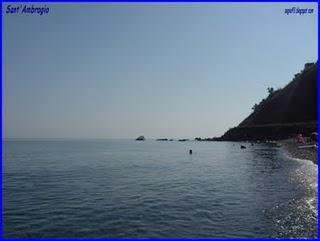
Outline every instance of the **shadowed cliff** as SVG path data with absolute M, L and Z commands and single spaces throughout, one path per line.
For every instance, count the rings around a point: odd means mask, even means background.
M 307 135 L 314 131 L 317 131 L 317 75 L 318 63 L 307 63 L 302 71 L 294 76 L 293 80 L 283 88 L 275 91 L 271 88 L 268 89 L 269 93 L 269 96 L 253 107 L 253 112 L 236 127 L 229 130 L 220 138 L 223 140 L 275 140 L 287 138 L 299 133 Z

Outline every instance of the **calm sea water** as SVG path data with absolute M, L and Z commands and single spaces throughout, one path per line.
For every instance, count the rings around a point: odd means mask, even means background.
M 162 142 L 152 141 L 138 142 L 131 140 L 13 140 L 4 142 L 3 183 L 3 237 L 230 237 L 317 237 L 317 166 L 308 161 L 289 159 L 280 148 L 264 144 L 257 144 L 241 150 L 240 143 L 224 142 Z M 188 154 L 188 149 L 193 149 L 193 155 Z

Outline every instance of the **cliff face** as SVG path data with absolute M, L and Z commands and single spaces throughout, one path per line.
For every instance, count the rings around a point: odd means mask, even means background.
M 253 113 L 252 113 L 236 127 L 229 130 L 220 138 L 223 140 L 274 140 L 287 138 L 298 133 L 306 134 L 310 134 L 310 132 L 317 131 L 317 72 L 318 68 L 317 64 L 309 64 L 311 63 L 305 65 L 304 70 L 295 75 L 294 79 L 286 86 L 282 89 L 276 91 L 270 90 L 269 95 L 266 99 L 260 102 L 260 104 L 255 106 Z

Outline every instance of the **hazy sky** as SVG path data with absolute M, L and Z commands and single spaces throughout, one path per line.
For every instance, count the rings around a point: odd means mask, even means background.
M 163 137 L 176 138 L 201 136 L 208 137 L 222 135 L 228 128 L 238 125 L 251 111 L 251 107 L 267 95 L 267 87 L 282 87 L 292 79 L 293 75 L 301 70 L 306 62 L 315 62 L 317 58 L 317 3 L 258 3 L 254 4 L 242 3 L 136 3 L 52 4 L 34 4 L 49 7 L 49 13 L 44 15 L 3 14 L 3 125 L 5 137 L 38 138 L 62 137 L 81 138 L 132 138 L 141 135 L 151 138 Z M 285 14 L 285 8 L 314 8 L 314 14 Z M 3 4 L 4 12 L 8 4 Z

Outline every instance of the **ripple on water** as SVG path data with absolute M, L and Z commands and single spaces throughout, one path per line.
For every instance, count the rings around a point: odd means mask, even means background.
M 286 158 L 277 148 L 264 145 L 248 146 L 245 151 L 239 149 L 239 144 L 214 142 L 162 143 L 149 141 L 138 143 L 126 140 L 120 141 L 107 140 L 99 141 L 10 142 L 5 145 L 6 157 L 4 161 L 4 207 L 3 216 L 5 237 L 196 237 L 227 237 L 231 238 L 248 237 L 315 237 L 317 233 L 317 185 L 315 168 L 310 163 Z M 191 158 L 187 153 L 188 149 L 194 149 L 194 154 Z

